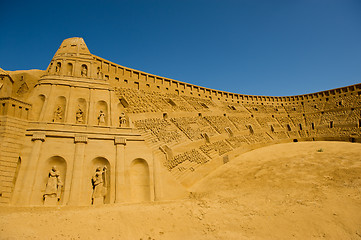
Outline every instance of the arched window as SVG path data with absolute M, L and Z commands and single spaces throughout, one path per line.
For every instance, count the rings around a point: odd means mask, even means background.
M 73 64 L 72 63 L 68 63 L 67 66 L 67 74 L 68 76 L 72 76 L 73 74 Z

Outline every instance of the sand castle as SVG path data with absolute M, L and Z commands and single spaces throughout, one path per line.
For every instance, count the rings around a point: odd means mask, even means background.
M 179 199 L 187 196 L 192 185 L 220 166 L 245 152 L 272 144 L 302 141 L 336 141 L 361 142 L 361 84 L 309 94 L 283 97 L 246 95 L 214 90 L 124 67 L 91 54 L 82 38 L 71 38 L 63 41 L 50 63 L 46 71 L 37 70 L 8 72 L 0 69 L 0 134 L 1 138 L 0 199 L 1 204 L 30 206 L 35 205 L 97 205 L 101 204 Z

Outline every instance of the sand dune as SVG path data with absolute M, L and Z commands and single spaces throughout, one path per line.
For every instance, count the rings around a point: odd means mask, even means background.
M 276 145 L 255 150 L 244 154 L 224 165 L 191 188 L 190 198 L 178 201 L 100 206 L 101 207 L 30 208 L 2 207 L 0 213 L 0 239 L 150 239 L 296 239 L 361 239 L 361 144 L 338 142 L 303 142 Z

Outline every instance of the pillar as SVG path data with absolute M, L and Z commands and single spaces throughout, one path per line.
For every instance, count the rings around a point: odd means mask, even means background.
M 21 192 L 19 201 L 24 205 L 29 205 L 31 197 L 32 197 L 33 189 L 36 177 L 38 174 L 39 157 L 40 155 L 42 143 L 45 141 L 45 133 L 43 132 L 34 132 L 31 140 L 33 141 L 33 145 L 29 160 L 27 164 L 24 175 L 22 188 L 20 190 Z
M 76 135 L 74 139 L 75 146 L 75 150 L 73 162 L 73 168 L 71 182 L 70 193 L 68 203 L 68 205 L 80 205 L 82 200 L 81 196 L 82 190 L 82 184 L 84 164 L 85 146 L 87 143 L 87 136 L 85 135 Z
M 122 137 L 115 137 L 114 141 L 116 148 L 116 153 L 115 174 L 115 188 L 116 186 L 115 193 L 115 203 L 117 203 L 124 202 L 126 198 L 125 197 L 126 192 L 125 187 L 125 151 L 126 139 Z

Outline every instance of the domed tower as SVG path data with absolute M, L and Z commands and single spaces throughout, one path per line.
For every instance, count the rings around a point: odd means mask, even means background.
M 26 134 L 22 156 L 23 160 L 14 192 L 12 203 L 23 205 L 56 205 L 60 204 L 77 205 L 86 205 L 98 203 L 109 203 L 131 201 L 139 196 L 144 200 L 155 200 L 153 174 L 157 171 L 153 165 L 153 157 L 151 149 L 146 145 L 144 139 L 139 132 L 128 125 L 119 125 L 120 113 L 117 107 L 119 101 L 108 79 L 103 78 L 100 58 L 91 54 L 82 38 L 71 38 L 63 41 L 50 63 L 44 76 L 42 76 L 32 91 L 29 101 L 32 105 L 31 119 Z M 139 183 L 139 171 L 135 171 L 133 180 L 129 180 L 129 170 L 135 168 L 140 169 L 142 173 L 140 177 L 144 182 Z M 101 183 L 100 187 L 95 183 Z
M 31 119 L 35 121 L 46 122 L 108 126 L 118 126 L 117 118 L 119 114 L 111 110 L 116 108 L 118 101 L 111 86 L 107 80 L 102 79 L 101 67 L 101 63 L 97 62 L 95 57 L 91 54 L 82 38 L 70 38 L 63 41 L 53 58 L 47 69 L 47 74 L 42 77 L 34 89 L 33 94 L 30 100 L 34 107 L 32 113 Z

